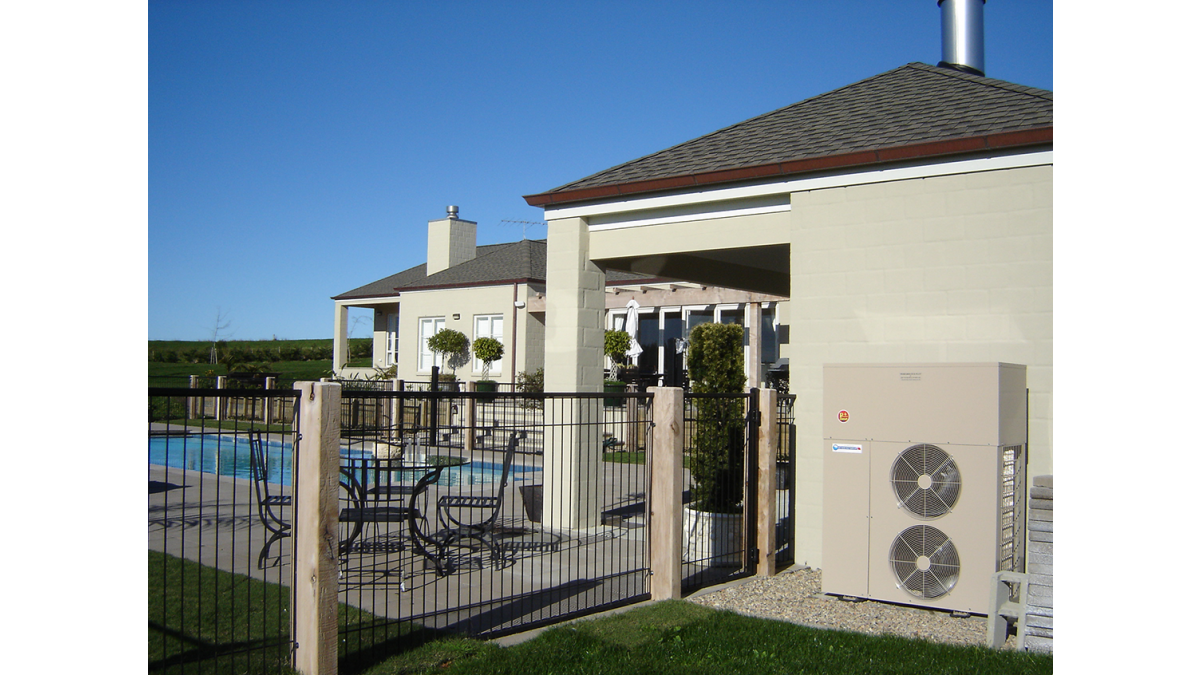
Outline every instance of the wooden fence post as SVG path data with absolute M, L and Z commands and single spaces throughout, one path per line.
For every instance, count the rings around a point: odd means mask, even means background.
M 341 385 L 334 383 L 296 382 L 300 400 L 300 417 L 295 466 L 296 482 L 294 492 L 294 557 L 295 583 L 293 587 L 294 639 L 297 645 L 293 667 L 304 675 L 336 675 L 337 669 L 338 634 L 337 611 L 338 569 L 338 506 Z
M 651 600 L 682 598 L 683 520 L 682 512 L 683 474 L 683 427 L 684 397 L 682 388 L 655 387 L 651 389 L 654 395 L 654 429 L 650 463 L 651 478 L 650 517 L 650 538 Z
M 757 512 L 757 524 L 759 559 L 757 570 L 757 576 L 773 576 L 776 572 L 775 558 L 776 542 L 776 496 L 777 490 L 776 465 L 779 437 L 777 398 L 779 393 L 773 389 L 758 389 L 761 422 L 758 431 L 758 458 L 757 493 L 758 497 Z

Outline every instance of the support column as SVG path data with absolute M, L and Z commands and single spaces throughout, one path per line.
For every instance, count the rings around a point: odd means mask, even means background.
M 294 638 L 297 645 L 294 668 L 304 675 L 320 675 L 337 672 L 338 492 L 341 385 L 331 383 L 296 382 L 300 398 L 299 437 L 295 461 L 294 556 L 295 584 L 293 588 Z
M 340 376 L 340 371 L 349 361 L 348 352 L 348 305 L 335 302 L 335 316 L 333 354 L 333 370 L 335 376 Z
M 589 257 L 589 233 L 586 221 L 580 218 L 550 220 L 548 227 L 545 362 L 545 392 L 603 392 L 603 341 L 604 273 Z M 543 520 L 548 527 L 570 529 L 593 527 L 599 524 L 599 503 L 601 467 L 603 414 L 602 398 L 580 399 L 548 399 L 547 421 L 549 425 L 544 454 L 544 500 Z
M 776 532 L 777 458 L 779 438 L 778 409 L 778 392 L 773 389 L 758 389 L 761 422 L 759 426 L 758 437 L 757 518 L 758 548 L 760 553 L 757 571 L 758 576 L 773 576 L 776 572 L 775 556 L 776 546 Z
M 601 392 L 603 384 L 603 344 L 604 272 L 589 259 L 589 235 L 587 223 L 579 217 L 550 221 L 548 227 L 545 362 L 545 390 L 549 392 Z
M 762 348 L 761 343 L 762 307 L 761 303 L 746 303 L 745 320 L 746 324 L 748 348 L 746 352 L 746 364 L 747 386 L 751 388 L 759 388 L 763 386 L 761 374 Z

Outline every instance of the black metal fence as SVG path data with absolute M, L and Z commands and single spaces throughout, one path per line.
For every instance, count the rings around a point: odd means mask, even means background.
M 683 592 L 755 573 L 757 554 L 755 545 L 758 408 L 757 389 L 748 394 L 685 394 L 684 431 L 685 502 L 683 512 L 684 521 Z
M 295 391 L 238 391 L 207 389 L 149 389 L 148 551 L 149 559 L 149 671 L 179 673 L 288 672 L 293 648 L 289 590 L 292 572 L 290 542 L 278 524 L 291 522 L 292 466 L 292 435 L 295 407 Z M 287 408 L 287 417 L 269 425 L 253 418 L 216 420 L 193 416 L 197 396 L 207 398 L 229 410 L 235 400 L 261 410 L 270 404 Z M 262 507 L 269 501 L 277 522 Z
M 795 562 L 795 536 L 794 531 L 796 500 L 795 488 L 796 484 L 796 429 L 794 412 L 796 396 L 780 393 L 777 399 L 778 446 L 776 460 L 777 464 L 776 517 L 776 547 L 775 556 L 776 566 L 780 569 Z
M 358 672 L 403 649 L 445 632 L 494 637 L 649 598 L 649 502 L 654 418 L 653 393 L 542 394 L 387 390 L 373 387 L 340 390 L 338 541 L 339 667 L 345 673 Z M 149 414 L 150 669 L 165 672 L 277 672 L 287 667 L 295 645 L 289 588 L 293 583 L 292 495 L 301 493 L 292 476 L 300 400 L 294 390 L 150 389 Z M 750 395 L 686 395 L 682 423 L 686 501 L 682 562 L 685 592 L 755 572 L 757 561 L 755 519 L 759 397 Z M 794 427 L 789 396 L 780 399 L 777 561 L 786 564 L 792 554 Z M 251 408 L 283 406 L 287 417 L 268 424 L 255 417 L 217 420 L 194 416 L 196 399 L 249 400 Z M 733 535 L 728 546 L 687 543 L 713 540 L 704 529 Z
M 343 450 L 339 506 L 340 612 L 341 668 L 352 673 L 434 632 L 453 632 L 492 637 L 647 598 L 646 503 L 649 479 L 646 458 L 651 415 L 649 395 L 528 395 L 515 393 L 342 391 Z

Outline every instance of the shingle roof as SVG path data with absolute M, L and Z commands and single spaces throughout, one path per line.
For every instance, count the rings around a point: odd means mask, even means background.
M 1052 92 L 920 63 L 912 63 L 733 125 L 525 199 L 535 205 L 746 178 L 825 168 L 808 160 L 961 139 L 999 136 L 996 144 L 1050 143 L 1050 133 L 1032 136 L 1012 134 L 1037 129 L 1052 130 L 1053 114 Z M 684 181 L 680 177 L 695 177 L 714 172 L 727 172 L 710 180 Z M 633 189 L 621 190 L 613 187 L 632 184 Z M 978 149 L 969 144 L 960 144 L 963 150 Z M 759 172 L 745 171 L 758 166 Z
M 476 258 L 430 275 L 426 275 L 426 265 L 422 264 L 333 297 L 339 300 L 394 296 L 406 291 L 448 287 L 481 286 L 519 280 L 546 281 L 546 240 L 523 240 L 518 242 L 480 246 L 476 250 Z M 610 271 L 605 274 L 608 281 L 648 280 L 653 277 L 630 272 Z

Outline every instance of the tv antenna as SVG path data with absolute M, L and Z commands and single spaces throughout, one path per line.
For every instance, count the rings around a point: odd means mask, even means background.
M 503 223 L 522 225 L 522 240 L 526 240 L 526 232 L 528 227 L 532 225 L 544 226 L 548 224 L 544 221 L 512 220 L 507 219 L 499 221 Z

